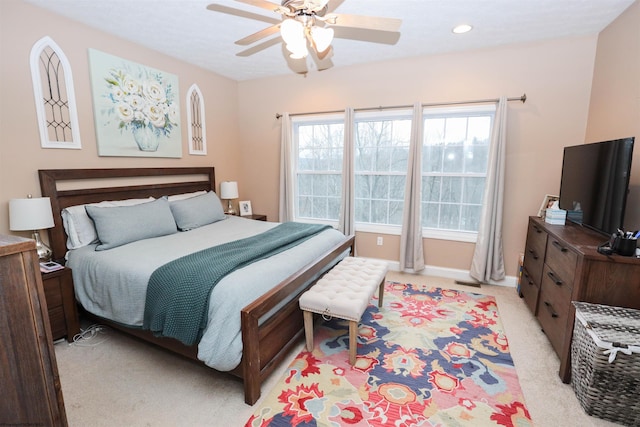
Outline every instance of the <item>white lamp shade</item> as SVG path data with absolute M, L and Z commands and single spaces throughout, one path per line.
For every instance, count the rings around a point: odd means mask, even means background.
M 34 231 L 53 227 L 54 223 L 51 205 L 50 198 L 46 197 L 40 198 L 11 199 L 9 203 L 10 226 L 10 230 L 17 231 L 29 230 Z
M 315 26 L 311 28 L 311 36 L 313 40 L 316 47 L 317 52 L 319 53 L 323 52 L 329 48 L 332 42 L 334 35 L 334 30 L 331 28 L 324 28 Z
M 223 199 L 235 199 L 239 197 L 238 191 L 238 187 L 237 182 L 231 181 L 226 181 L 221 183 L 220 188 L 220 197 Z
M 302 23 L 294 19 L 285 19 L 282 23 L 280 27 L 281 35 L 286 44 L 296 45 L 301 41 L 299 40 L 304 40 L 304 27 Z

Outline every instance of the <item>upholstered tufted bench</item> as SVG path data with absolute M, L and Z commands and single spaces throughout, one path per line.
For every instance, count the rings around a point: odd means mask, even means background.
M 303 311 L 307 351 L 312 351 L 314 347 L 313 340 L 313 313 L 321 314 L 326 318 L 334 317 L 349 320 L 349 361 L 351 365 L 355 364 L 357 348 L 356 340 L 359 321 L 376 289 L 379 289 L 379 297 L 378 306 L 381 307 L 383 302 L 384 284 L 388 266 L 386 262 L 382 261 L 353 257 L 346 257 L 335 266 L 307 291 L 300 296 L 299 303 L 300 307 Z

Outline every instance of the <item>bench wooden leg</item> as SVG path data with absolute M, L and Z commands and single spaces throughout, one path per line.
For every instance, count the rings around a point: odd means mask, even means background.
M 383 305 L 384 288 L 385 284 L 385 278 L 383 278 L 382 281 L 379 286 L 379 296 L 378 301 L 379 299 L 378 306 L 378 307 L 382 307 Z
M 307 351 L 312 352 L 314 347 L 313 330 L 313 312 L 309 311 L 303 311 L 304 324 L 306 343 Z
M 357 347 L 358 321 L 349 321 L 349 364 L 354 365 L 356 361 Z

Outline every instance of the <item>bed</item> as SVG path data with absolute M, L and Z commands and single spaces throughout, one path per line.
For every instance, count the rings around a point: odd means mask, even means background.
M 224 248 L 229 244 L 251 239 L 267 240 L 261 237 L 273 232 L 280 225 L 237 217 L 225 217 L 213 223 L 165 235 L 126 242 L 101 250 L 96 248 L 109 242 L 94 241 L 81 247 L 74 246 L 65 228 L 69 228 L 69 213 L 80 206 L 102 202 L 139 200 L 140 210 L 156 204 L 164 206 L 167 195 L 178 200 L 193 196 L 192 201 L 172 203 L 172 207 L 209 197 L 215 197 L 214 168 L 205 167 L 189 168 L 84 169 L 39 170 L 42 195 L 50 198 L 54 215 L 54 227 L 48 230 L 54 260 L 67 263 L 73 270 L 76 295 L 86 315 L 102 323 L 204 364 L 217 370 L 230 373 L 243 379 L 245 402 L 251 406 L 259 399 L 261 383 L 287 355 L 303 334 L 303 318 L 298 306 L 299 295 L 340 259 L 354 251 L 354 237 L 342 235 L 331 229 L 319 231 L 294 247 L 234 270 L 222 276 L 212 291 L 207 311 L 210 317 L 196 343 L 153 333 L 143 327 L 146 317 L 143 303 L 135 296 L 144 295 L 147 290 L 140 288 L 164 266 L 188 253 L 203 252 L 205 247 Z M 92 289 L 92 278 L 99 282 L 105 273 L 107 260 L 117 266 L 108 275 L 109 289 Z M 222 322 L 213 315 L 227 309 L 234 311 L 221 316 L 236 319 L 237 326 L 230 327 L 234 322 Z M 98 207 L 85 210 L 95 215 L 108 212 Z M 134 256 L 142 268 L 135 270 L 132 262 L 126 262 Z M 98 230 L 101 222 L 100 216 L 92 217 Z M 230 337 L 222 337 L 217 331 L 226 329 Z M 172 251 L 158 250 L 153 248 L 170 247 Z M 119 301 L 131 301 L 123 308 Z M 69 235 L 76 235 L 72 227 Z M 260 280 L 251 279 L 259 274 Z M 279 258 L 287 262 L 276 263 Z M 162 217 L 154 214 L 148 218 Z

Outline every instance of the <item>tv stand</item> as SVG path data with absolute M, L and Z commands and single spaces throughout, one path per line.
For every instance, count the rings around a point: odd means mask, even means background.
M 570 301 L 581 301 L 629 308 L 640 309 L 640 258 L 615 255 L 605 255 L 598 253 L 597 248 L 607 239 L 600 234 L 585 227 L 568 222 L 564 225 L 552 225 L 545 223 L 543 219 L 530 216 L 528 226 L 522 278 L 520 287 L 525 302 L 536 318 L 560 359 L 559 375 L 563 382 L 569 383 L 571 378 L 571 342 L 574 324 L 575 310 Z

